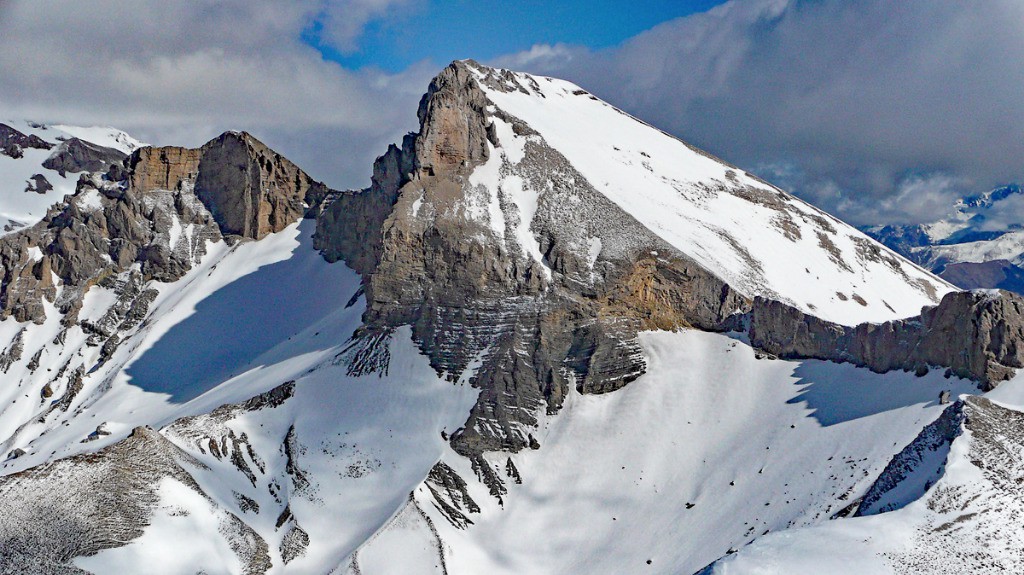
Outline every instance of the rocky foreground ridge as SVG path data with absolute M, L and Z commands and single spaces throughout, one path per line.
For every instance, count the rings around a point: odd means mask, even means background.
M 198 149 L 143 147 L 105 170 L 81 176 L 75 195 L 67 202 L 56 205 L 39 224 L 0 239 L 0 319 L 12 317 L 21 322 L 42 323 L 46 317 L 44 301 L 55 305 L 66 326 L 76 322 L 83 295 L 91 285 L 138 265 L 142 280 L 176 281 L 205 253 L 205 242 L 228 238 L 258 239 L 284 228 L 306 214 L 326 194 L 327 188 L 247 133 L 226 133 Z M 73 140 L 61 144 L 74 150 Z

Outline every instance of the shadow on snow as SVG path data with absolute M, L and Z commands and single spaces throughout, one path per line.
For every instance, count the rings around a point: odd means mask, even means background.
M 211 293 L 197 304 L 194 314 L 175 325 L 127 369 L 131 384 L 147 391 L 170 394 L 172 402 L 182 403 L 197 397 L 227 379 L 242 372 L 252 361 L 344 305 L 358 286 L 358 277 L 343 264 L 328 264 L 312 246 L 310 229 L 305 220 L 300 227 L 300 241 L 288 259 L 265 265 Z M 328 345 L 340 343 L 323 341 Z
M 802 360 L 792 374 L 799 380 L 794 384 L 803 388 L 788 403 L 805 403 L 811 414 L 822 426 L 829 426 L 893 410 L 917 405 L 921 408 L 938 405 L 940 391 L 949 390 L 954 399 L 961 393 L 980 393 L 974 383 L 954 377 L 947 379 L 943 377 L 943 369 L 934 369 L 921 378 L 910 372 L 896 371 L 880 374 L 853 365 L 817 360 Z

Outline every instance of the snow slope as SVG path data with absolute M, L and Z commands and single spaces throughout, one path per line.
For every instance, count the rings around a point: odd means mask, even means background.
M 614 108 L 571 83 L 556 79 L 472 66 L 482 88 L 496 108 L 526 123 L 578 170 L 592 186 L 650 230 L 749 297 L 760 295 L 777 298 L 822 318 L 844 324 L 886 320 L 919 314 L 922 306 L 931 305 L 952 287 L 837 219 Z M 535 136 L 500 130 L 500 148 L 513 165 L 521 158 L 523 142 Z M 520 178 L 510 177 L 498 183 L 513 197 L 535 197 L 541 190 L 525 194 Z M 522 246 L 528 254 L 535 251 L 529 237 Z
M 1020 572 L 1024 565 L 1021 553 L 1024 543 L 1019 527 L 1024 505 L 1018 485 L 1022 468 L 1020 428 L 1024 419 L 1024 377 L 1018 376 L 985 396 L 997 406 L 975 414 L 974 431 L 965 428 L 945 453 L 944 469 L 939 480 L 927 483 L 927 491 L 896 510 L 880 514 L 828 522 L 822 525 L 771 534 L 718 563 L 710 573 L 725 575 L 808 575 L 820 573 L 851 574 L 899 574 L 924 573 L 962 574 Z
M 466 515 L 475 523 L 463 530 L 452 526 L 439 511 L 427 485 L 416 489 L 416 505 L 432 518 L 447 551 L 447 573 L 691 573 L 768 532 L 821 523 L 860 497 L 890 459 L 942 410 L 937 401 L 939 391 L 970 392 L 974 385 L 932 373 L 920 379 L 909 373 L 876 374 L 862 368 L 816 361 L 759 360 L 745 343 L 720 334 L 685 331 L 645 333 L 642 342 L 650 371 L 624 389 L 605 395 L 572 395 L 559 415 L 549 418 L 538 436 L 540 450 L 487 456 L 508 485 L 502 507 L 475 478 L 468 462 L 448 451 L 443 460 L 469 482 L 469 493 L 483 511 Z M 402 554 L 401 533 L 408 532 L 406 544 L 417 546 L 416 532 L 405 525 L 387 529 L 358 552 L 358 557 Z M 523 481 L 518 485 L 504 473 L 510 459 Z M 387 569 L 372 570 L 359 560 L 360 573 L 388 573 Z M 431 573 L 433 563 L 405 573 Z
M 160 502 L 144 535 L 128 545 L 77 560 L 80 566 L 96 573 L 129 572 L 178 573 L 183 572 L 236 573 L 241 570 L 222 525 L 230 512 L 270 543 L 271 573 L 323 573 L 332 569 L 403 506 L 409 495 L 448 446 L 440 434 L 463 423 L 477 394 L 470 386 L 440 379 L 414 345 L 408 328 L 395 332 L 389 345 L 390 363 L 386 374 L 352 375 L 341 357 L 364 312 L 357 275 L 341 263 L 329 264 L 312 248 L 313 221 L 306 220 L 259 241 L 208 244 L 208 254 L 184 278 L 172 284 L 150 283 L 160 291 L 147 321 L 124 340 L 110 360 L 85 374 L 83 388 L 68 411 L 46 414 L 50 402 L 37 399 L 58 366 L 69 361 L 95 365 L 99 349 L 85 345 L 86 336 L 77 324 L 67 331 L 60 358 L 43 351 L 43 369 L 30 370 L 31 357 L 60 333 L 59 315 L 50 308 L 45 325 L 0 322 L 0 347 L 5 347 L 23 327 L 25 353 L 6 370 L 1 400 L 0 439 L 3 454 L 22 448 L 26 454 L 2 462 L 0 473 L 11 474 L 52 460 L 95 451 L 121 440 L 137 425 L 162 429 L 184 417 L 201 416 L 222 405 L 239 402 L 293 380 L 296 394 L 281 406 L 240 415 L 224 424 L 247 437 L 255 453 L 248 460 L 260 482 L 252 482 L 229 462 L 213 458 L 172 427 L 162 433 L 208 467 L 189 470 L 202 489 L 203 496 L 168 478 L 159 485 Z M 279 546 L 284 533 L 276 523 L 286 507 L 308 536 L 308 547 L 284 569 Z M 268 491 L 268 484 L 287 485 L 281 442 L 291 429 L 308 488 L 287 493 Z M 88 293 L 82 317 L 97 317 L 114 299 L 98 286 Z M 101 422 L 112 434 L 83 443 Z M 255 501 L 261 511 L 255 514 L 236 493 Z M 209 377 L 198 377 L 207 365 L 217 366 Z M 196 553 L 183 555 L 174 551 L 186 544 Z
M 43 168 L 42 164 L 55 150 L 28 149 L 23 150 L 24 157 L 16 159 L 0 154 L 0 236 L 21 227 L 32 225 L 44 216 L 48 207 L 62 199 L 64 195 L 74 193 L 79 174 L 73 173 L 62 176 L 53 170 Z M 122 131 L 107 127 L 84 127 L 65 125 L 48 126 L 26 121 L 2 121 L 25 135 L 35 135 L 52 144 L 59 144 L 62 140 L 74 137 L 105 147 L 117 149 L 127 154 L 146 145 Z M 27 181 L 35 174 L 42 174 L 55 188 L 45 194 L 25 191 Z

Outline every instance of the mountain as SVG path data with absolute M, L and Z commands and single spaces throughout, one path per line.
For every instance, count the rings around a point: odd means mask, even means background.
M 948 281 L 964 289 L 997 288 L 1024 294 L 1024 232 L 1018 222 L 1006 222 L 1004 212 L 1015 212 L 1014 205 L 1021 200 L 1021 186 L 1014 184 L 994 189 L 983 194 L 961 198 L 955 202 L 948 217 L 927 224 L 909 225 L 890 225 L 865 228 L 864 231 L 885 245 L 936 273 Z
M 974 406 L 1018 393 L 1024 357 L 1023 300 L 1007 292 L 963 292 L 822 211 L 597 99 L 572 83 L 459 61 L 433 79 L 418 108 L 420 127 L 377 159 L 368 189 L 333 191 L 248 133 L 228 132 L 197 149 L 144 147 L 82 174 L 73 192 L 33 223 L 0 238 L 0 518 L 0 571 L 36 573 L 521 573 L 630 572 L 679 573 L 728 568 L 777 536 L 848 521 L 866 498 L 892 484 L 921 492 L 912 454 L 966 420 Z M 1006 520 L 992 510 L 975 517 L 993 531 Z M 936 551 L 944 561 L 967 565 L 957 546 Z
M 145 145 L 122 131 L 110 128 L 57 125 L 49 126 L 33 122 L 8 121 L 0 124 L 0 194 L 3 200 L 0 210 L 0 236 L 33 224 L 42 219 L 49 206 L 75 191 L 78 174 L 85 172 L 104 171 L 109 165 L 119 162 L 136 149 Z

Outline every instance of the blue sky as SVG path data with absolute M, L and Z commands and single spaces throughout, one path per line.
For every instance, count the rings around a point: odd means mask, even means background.
M 302 39 L 321 52 L 326 59 L 337 62 L 348 68 L 376 67 L 389 72 L 398 72 L 419 61 L 426 60 L 441 64 L 457 59 L 470 58 L 485 60 L 525 50 L 536 44 L 574 44 L 596 49 L 613 46 L 662 22 L 709 9 L 723 0 L 648 0 L 637 2 L 602 0 L 580 0 L 558 1 L 526 0 L 511 2 L 457 0 L 417 0 L 405 9 L 393 9 L 386 17 L 369 22 L 354 51 L 344 53 L 322 42 L 318 25 L 306 30 Z

